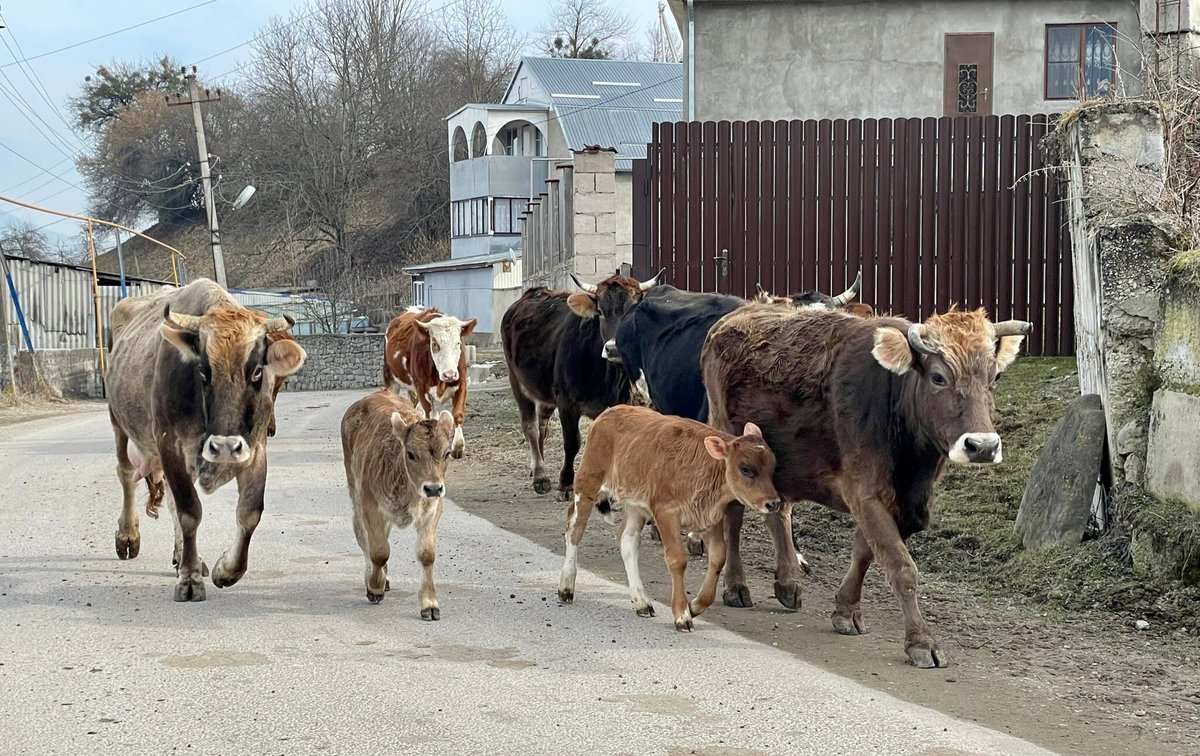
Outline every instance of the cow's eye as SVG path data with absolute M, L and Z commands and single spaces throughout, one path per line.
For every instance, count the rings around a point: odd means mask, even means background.
M 754 470 L 748 465 L 743 463 L 738 467 L 743 476 L 749 478 L 753 478 L 755 474 Z
M 416 458 L 415 454 L 411 451 L 410 450 L 406 452 L 407 458 L 410 460 L 415 460 Z
M 441 349 L 440 345 L 436 342 L 431 342 L 431 351 L 434 353 L 438 353 Z
M 936 386 L 942 387 L 947 385 L 947 381 L 945 377 L 941 373 L 935 372 L 930 374 L 930 378 L 931 382 Z
M 208 370 L 202 368 L 199 372 L 200 378 L 202 383 L 206 385 L 210 383 L 211 378 L 210 374 Z
M 443 459 L 447 459 L 451 456 L 451 452 L 448 450 L 443 454 Z
M 256 367 L 251 376 L 251 381 L 256 384 L 261 382 L 263 377 L 263 370 L 262 366 Z

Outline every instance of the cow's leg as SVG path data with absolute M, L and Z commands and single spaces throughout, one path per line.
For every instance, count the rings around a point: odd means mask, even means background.
M 561 500 L 567 501 L 572 500 L 575 474 L 575 460 L 581 447 L 580 424 L 581 415 L 578 408 L 573 406 L 559 406 L 559 415 L 562 428 L 564 447 L 564 463 L 560 473 L 559 494 Z
M 538 452 L 539 456 L 544 457 L 545 449 L 545 443 L 547 439 L 549 431 L 549 422 L 555 411 L 555 406 L 549 405 L 537 404 L 536 409 L 538 440 Z
M 652 617 L 656 614 L 647 595 L 640 574 L 639 556 L 641 536 L 647 517 L 632 506 L 627 512 L 620 537 L 620 551 L 626 572 L 630 595 L 636 614 L 641 617 Z
M 881 501 L 874 499 L 852 506 L 852 511 L 870 549 L 885 572 L 894 593 L 900 601 L 905 623 L 905 649 L 910 663 L 919 668 L 945 667 L 947 660 L 939 649 L 919 609 L 917 594 L 919 580 L 917 568 L 899 532 L 897 524 Z
M 774 587 L 774 594 L 780 604 L 789 609 L 798 610 L 802 602 L 802 589 L 800 578 L 802 573 L 800 559 L 795 547 L 792 531 L 792 505 L 786 502 L 780 511 L 766 515 L 765 520 L 772 537 L 776 558 L 776 569 Z
M 866 627 L 861 617 L 860 602 L 863 583 L 866 573 L 873 559 L 873 553 L 860 527 L 855 532 L 852 546 L 850 567 L 835 596 L 835 608 L 832 618 L 834 629 L 843 635 L 858 635 L 866 632 Z
M 567 508 L 567 518 L 564 538 L 565 542 L 565 555 L 558 588 L 558 598 L 564 603 L 573 603 L 577 571 L 577 551 L 593 509 L 595 500 L 594 487 L 581 492 Z
M 374 501 L 358 499 L 354 503 L 353 525 L 356 538 L 364 556 L 364 578 L 367 599 L 371 603 L 381 603 L 387 588 L 387 565 L 390 554 L 389 536 L 392 525 L 391 521 L 384 516 Z
M 544 467 L 543 440 L 539 438 L 539 429 L 542 407 L 524 393 L 516 376 L 510 372 L 509 378 L 515 400 L 520 413 L 522 431 L 530 451 L 529 471 L 533 479 L 533 486 L 536 493 L 541 494 L 548 493 L 551 487 L 551 481 L 546 475 Z
M 724 520 L 727 560 L 724 569 L 724 584 L 723 603 L 728 606 L 741 608 L 754 606 L 746 582 L 744 568 L 740 553 L 740 537 L 744 514 L 744 505 L 739 502 L 733 502 L 728 506 Z
M 136 492 L 137 486 L 136 469 L 128 454 L 129 438 L 110 413 L 110 419 L 112 423 L 116 445 L 116 454 L 118 463 L 116 472 L 122 487 L 122 507 L 115 536 L 115 549 L 120 560 L 136 558 L 140 551 L 140 534 L 138 518 L 136 510 Z
M 164 439 L 159 448 L 165 475 L 171 494 L 179 528 L 179 538 L 181 543 L 178 567 L 178 580 L 174 593 L 174 600 L 180 602 L 203 601 L 206 597 L 202 563 L 197 549 L 196 532 L 202 518 L 202 505 L 183 459 L 179 458 L 173 447 L 173 440 Z
M 422 517 L 415 520 L 414 525 L 417 533 L 416 548 L 417 559 L 422 568 L 422 576 L 419 591 L 420 613 L 423 620 L 435 621 L 440 619 L 440 610 L 433 578 L 433 568 L 435 559 L 437 526 L 443 510 L 442 500 L 438 499 L 433 507 Z
M 465 411 L 467 396 L 466 376 L 464 372 L 462 380 L 454 394 L 451 409 L 455 425 L 451 448 L 453 457 L 458 459 L 463 457 L 465 450 L 465 440 L 462 428 L 465 417 Z
M 688 561 L 688 557 L 681 533 L 681 528 L 678 516 L 672 512 L 665 511 L 656 513 L 664 548 L 664 557 L 672 581 L 671 606 L 676 630 L 688 632 L 693 631 L 692 613 L 688 602 L 684 578 Z
M 248 565 L 248 550 L 252 536 L 260 521 L 263 509 L 267 467 L 266 451 L 264 447 L 256 454 L 252 463 L 238 474 L 238 502 L 236 512 L 237 529 L 233 548 L 223 553 L 214 565 L 212 571 L 212 583 L 219 588 L 229 587 L 238 582 L 245 573 Z
M 714 601 L 720 573 L 725 564 L 726 552 L 724 526 L 723 522 L 719 522 L 702 534 L 704 544 L 708 552 L 708 567 L 705 578 L 700 591 L 696 598 L 689 603 L 689 609 L 693 617 L 697 616 L 709 607 Z

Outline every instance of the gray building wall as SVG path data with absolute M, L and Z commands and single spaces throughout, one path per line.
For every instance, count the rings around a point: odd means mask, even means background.
M 426 288 L 426 302 L 442 312 L 465 320 L 475 316 L 478 320 L 475 330 L 480 333 L 495 333 L 499 322 L 493 323 L 493 270 L 491 266 L 472 269 L 428 272 L 423 275 Z
M 1072 101 L 1044 99 L 1045 25 L 1059 23 L 1116 22 L 1118 38 L 1116 45 L 1122 83 L 1127 93 L 1141 92 L 1140 30 L 1137 3 L 1129 0 L 890 0 L 829 2 L 715 2 L 699 0 L 695 3 L 696 51 L 696 116 L 697 120 L 942 116 L 945 33 L 994 33 L 994 114 L 1012 114 L 1063 111 L 1076 104 Z M 687 34 L 686 17 L 675 8 L 683 33 Z

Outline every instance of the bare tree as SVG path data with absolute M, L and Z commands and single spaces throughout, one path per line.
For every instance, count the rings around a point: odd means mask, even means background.
M 633 31 L 633 24 L 629 16 L 593 0 L 556 0 L 550 13 L 550 19 L 539 28 L 538 32 L 546 41 L 542 44 L 547 53 L 555 57 L 605 59 L 619 56 L 622 47 L 630 42 Z
M 44 234 L 30 221 L 23 219 L 17 219 L 10 222 L 0 230 L 0 242 L 6 254 L 21 256 L 33 260 L 49 260 L 54 257 L 50 242 Z
M 441 32 L 445 48 L 442 54 L 447 69 L 455 80 L 451 84 L 452 90 L 466 102 L 489 102 L 499 98 L 515 68 L 526 42 L 509 24 L 498 0 L 459 0 L 446 12 Z

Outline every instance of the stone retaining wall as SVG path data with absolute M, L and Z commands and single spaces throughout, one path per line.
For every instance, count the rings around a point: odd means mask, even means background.
M 384 362 L 385 334 L 365 334 L 361 335 L 324 335 L 298 336 L 297 340 L 307 353 L 307 359 L 302 369 L 286 381 L 284 390 L 291 391 L 352 389 L 381 387 Z

